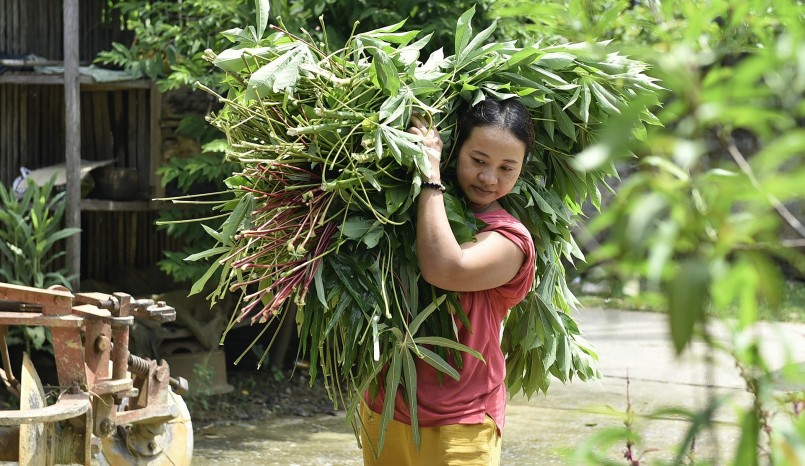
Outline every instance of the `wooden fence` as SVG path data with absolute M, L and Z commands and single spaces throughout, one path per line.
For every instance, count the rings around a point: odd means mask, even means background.
M 94 83 L 81 86 L 81 158 L 88 161 L 114 160 L 115 167 L 136 168 L 138 175 L 138 198 L 148 200 L 155 192 L 153 172 L 161 161 L 161 99 L 149 81 L 135 81 L 124 83 Z M 9 187 L 22 168 L 36 169 L 65 162 L 65 98 L 61 77 L 11 71 L 0 73 L 0 182 Z M 111 280 L 119 267 L 148 267 L 163 257 L 163 249 L 181 249 L 181 241 L 171 239 L 153 225 L 158 213 L 141 206 L 132 208 L 124 203 L 111 203 L 105 207 L 82 211 L 81 279 Z M 60 61 L 64 55 L 62 0 L 0 0 L 0 57 L 19 57 L 32 53 L 49 60 Z M 130 43 L 130 34 L 120 30 L 120 19 L 107 0 L 80 0 L 79 59 L 82 65 L 90 63 L 100 51 L 110 49 L 112 42 Z
M 34 169 L 65 162 L 64 130 L 65 126 L 63 87 L 56 85 L 0 84 L 0 171 L 0 181 L 9 185 L 19 174 L 19 169 L 23 166 Z M 148 89 L 129 89 L 100 92 L 86 91 L 81 93 L 82 139 L 82 160 L 115 160 L 115 166 L 136 168 L 140 171 L 142 190 L 148 190 L 150 166 L 150 97 Z
M 62 60 L 64 54 L 62 0 L 0 0 L 0 52 L 9 55 L 35 54 L 50 60 Z M 128 43 L 131 39 L 131 33 L 121 30 L 121 22 L 116 10 L 110 6 L 108 0 L 81 0 L 79 24 L 80 31 L 79 60 L 86 63 L 92 61 L 100 51 L 109 49 L 112 42 Z
M 64 92 L 60 85 L 39 85 L 0 84 L 0 181 L 8 187 L 19 174 L 20 167 L 35 169 L 64 162 Z M 147 88 L 106 91 L 85 91 L 81 93 L 82 137 L 82 160 L 115 160 L 114 166 L 136 168 L 139 178 L 139 197 L 146 200 L 151 193 L 149 189 L 152 167 L 150 139 L 151 99 Z M 165 233 L 155 228 L 156 212 L 139 209 L 129 211 L 124 208 L 105 211 L 85 210 L 82 214 L 82 277 L 104 280 L 110 279 L 115 267 L 124 266 L 141 268 L 153 264 L 163 257 L 163 249 L 181 249 L 180 241 L 167 238 Z

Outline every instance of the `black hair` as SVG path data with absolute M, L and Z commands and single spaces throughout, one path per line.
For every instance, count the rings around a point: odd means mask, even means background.
M 528 162 L 535 143 L 535 132 L 530 111 L 521 103 L 515 99 L 502 100 L 484 99 L 463 113 L 458 123 L 458 130 L 453 152 L 457 154 L 472 132 L 476 127 L 491 126 L 503 128 L 509 131 L 524 143 L 526 149 L 523 161 L 524 167 Z

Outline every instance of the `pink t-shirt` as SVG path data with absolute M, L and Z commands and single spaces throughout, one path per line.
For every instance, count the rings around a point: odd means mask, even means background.
M 535 275 L 535 249 L 530 233 L 519 221 L 504 210 L 499 210 L 475 215 L 488 225 L 481 231 L 494 231 L 501 234 L 522 249 L 526 256 L 522 266 L 515 277 L 507 283 L 497 288 L 481 291 L 460 293 L 460 302 L 467 315 L 473 331 L 466 329 L 459 319 L 455 318 L 460 342 L 483 354 L 485 363 L 468 354 L 462 354 L 463 364 L 458 382 L 446 374 L 442 374 L 440 385 L 437 371 L 424 361 L 416 358 L 418 417 L 420 427 L 429 427 L 453 424 L 481 424 L 488 414 L 496 423 L 501 433 L 505 422 L 506 391 L 504 381 L 506 369 L 504 356 L 500 347 L 501 325 L 509 309 L 521 301 L 530 289 Z M 397 394 L 394 417 L 397 421 L 410 424 L 409 409 L 403 396 L 401 387 Z M 370 406 L 374 412 L 382 412 L 384 389 L 381 383 L 380 391 Z

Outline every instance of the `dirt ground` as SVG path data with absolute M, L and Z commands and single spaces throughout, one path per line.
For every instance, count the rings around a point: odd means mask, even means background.
M 244 370 L 230 371 L 227 376 L 227 382 L 235 388 L 232 392 L 218 395 L 198 396 L 188 396 L 186 399 L 195 431 L 201 431 L 238 422 L 288 417 L 302 418 L 336 414 L 333 403 L 329 398 L 321 380 L 317 380 L 311 385 L 306 369 L 301 369 L 282 371 L 272 368 L 265 368 L 258 370 Z

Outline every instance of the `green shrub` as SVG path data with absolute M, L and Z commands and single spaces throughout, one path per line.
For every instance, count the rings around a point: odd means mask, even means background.
M 53 180 L 40 187 L 28 179 L 27 188 L 22 197 L 18 198 L 14 191 L 0 184 L 0 223 L 3 227 L 0 231 L 0 278 L 9 283 L 40 288 L 46 288 L 53 285 L 62 285 L 69 288 L 74 275 L 66 275 L 67 271 L 66 267 L 56 268 L 57 260 L 67 253 L 56 249 L 60 241 L 80 232 L 80 228 L 61 228 L 66 204 L 64 192 L 55 193 Z

